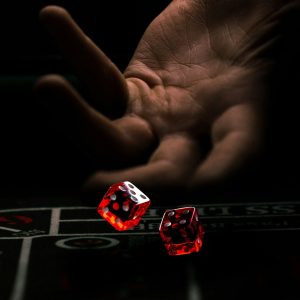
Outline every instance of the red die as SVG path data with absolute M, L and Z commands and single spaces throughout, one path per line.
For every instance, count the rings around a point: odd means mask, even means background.
M 201 249 L 204 233 L 204 231 L 198 219 L 198 215 L 197 210 L 193 207 L 183 207 L 185 208 L 172 209 L 165 212 L 159 228 L 160 234 L 163 241 L 167 250 L 168 254 L 173 256 L 178 255 L 191 254 L 189 253 L 197 252 Z
M 111 186 L 104 196 L 98 207 L 98 213 L 112 225 L 116 229 L 120 231 L 126 230 L 135 226 L 140 222 L 141 218 L 145 213 L 147 209 L 150 204 L 149 198 L 144 194 L 136 187 L 131 183 L 126 181 L 117 183 Z

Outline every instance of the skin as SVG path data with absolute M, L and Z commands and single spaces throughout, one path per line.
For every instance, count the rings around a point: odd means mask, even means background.
M 238 173 L 259 154 L 263 146 L 265 107 L 268 97 L 268 77 L 272 69 L 272 60 L 267 54 L 278 37 L 277 27 L 283 17 L 292 10 L 298 1 L 216 0 L 175 0 L 149 25 L 123 75 L 109 59 L 81 30 L 64 8 L 53 6 L 45 7 L 40 14 L 41 20 L 57 42 L 66 58 L 74 68 L 77 75 L 86 85 L 97 104 L 97 110 L 88 104 L 76 90 L 60 75 L 46 75 L 36 83 L 36 91 L 59 126 L 70 137 L 98 160 L 99 170 L 88 179 L 85 187 L 90 190 L 101 190 L 118 181 L 129 180 L 141 188 L 149 190 L 167 190 L 173 187 L 192 191 L 200 189 L 204 186 L 218 183 Z M 101 162 L 112 162 L 113 170 L 101 170 Z

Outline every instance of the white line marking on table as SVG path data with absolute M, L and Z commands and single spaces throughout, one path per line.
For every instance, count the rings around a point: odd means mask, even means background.
M 85 207 L 77 206 L 75 207 L 72 206 L 68 207 L 41 207 L 23 208 L 5 209 L 1 209 L 0 212 L 2 213 L 13 212 L 17 212 L 34 211 L 46 211 L 58 208 L 58 209 L 65 210 L 95 210 L 95 208 L 91 207 Z
M 52 209 L 51 220 L 49 234 L 52 235 L 57 235 L 59 231 L 60 218 L 61 210 L 60 208 L 54 208 Z
M 24 294 L 26 283 L 29 260 L 32 242 L 32 238 L 24 238 L 22 244 L 19 260 L 18 265 L 17 271 L 14 284 L 12 295 L 10 299 L 11 300 L 21 300 L 24 298 Z
M 0 226 L 0 230 L 3 230 L 17 233 L 18 232 L 22 231 L 20 230 L 14 229 L 6 227 L 4 227 Z
M 200 283 L 197 279 L 195 267 L 190 261 L 187 267 L 187 271 L 188 289 L 188 300 L 201 300 L 203 299 L 201 290 Z
M 61 222 L 102 222 L 107 220 L 102 219 L 98 218 L 100 219 L 63 219 L 59 221 Z
M 136 235 L 140 235 L 144 236 L 149 235 L 159 236 L 159 234 L 157 231 L 149 232 L 132 232 L 126 231 L 122 233 L 116 232 L 118 233 L 96 233 L 98 232 L 92 233 L 84 233 L 84 235 L 85 236 L 127 236 L 131 235 L 135 236 Z M 72 233 L 60 234 L 62 233 L 51 236 L 47 234 L 41 235 L 32 236 L 31 238 L 33 239 L 37 239 L 43 237 L 65 237 L 71 236 L 69 237 L 76 236 L 82 236 L 83 234 L 83 233 Z M 25 237 L 0 237 L 0 240 L 13 240 L 22 239 Z
M 62 219 L 60 220 L 61 224 L 63 222 L 106 222 L 106 220 L 99 217 L 98 219 Z M 161 220 L 161 218 L 153 218 L 155 217 L 149 218 L 146 217 L 143 219 L 148 221 L 155 220 Z
M 236 206 L 240 207 L 257 205 L 255 206 L 260 207 L 268 205 L 294 205 L 299 208 L 299 201 L 294 200 L 296 201 L 289 201 L 267 202 L 263 201 L 259 202 L 255 202 L 235 203 L 237 202 L 232 203 L 228 202 L 229 203 L 213 203 L 215 204 L 207 203 L 197 204 L 193 203 L 185 204 L 185 206 L 194 206 L 198 208 L 207 207 L 220 207 L 229 206 L 231 207 Z M 0 212 L 3 213 L 7 212 L 34 211 L 44 211 L 53 209 L 55 207 L 33 207 L 31 208 L 26 207 L 22 208 L 15 208 L 1 209 Z M 95 210 L 95 207 L 85 206 L 63 206 L 65 207 L 60 207 L 60 209 L 65 210 Z M 165 207 L 153 207 L 153 209 L 159 209 L 163 210 L 167 208 Z

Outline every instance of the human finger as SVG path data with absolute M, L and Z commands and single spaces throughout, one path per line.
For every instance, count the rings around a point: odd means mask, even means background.
M 141 152 L 151 144 L 151 133 L 144 123 L 131 120 L 127 118 L 112 121 L 91 107 L 63 77 L 56 75 L 48 75 L 39 79 L 35 87 L 38 96 L 50 114 L 57 128 L 61 130 L 77 144 L 95 157 L 100 159 L 100 161 L 110 161 L 116 164 L 130 159 Z
M 96 173 L 89 178 L 84 186 L 84 190 L 91 193 L 96 194 L 100 191 L 102 191 L 115 182 L 128 180 L 131 181 L 144 190 L 149 191 L 161 191 L 166 192 L 172 189 L 173 193 L 184 188 L 189 180 L 191 175 L 193 174 L 193 170 L 201 158 L 201 151 L 199 148 L 197 141 L 182 135 L 171 135 L 163 139 L 157 149 L 153 154 L 148 164 L 122 170 L 112 171 L 101 171 Z
M 261 114 L 258 108 L 254 106 L 243 104 L 230 107 L 215 123 L 212 129 L 212 148 L 208 155 L 198 166 L 189 185 L 192 190 L 199 189 L 205 186 L 220 183 L 229 179 L 235 175 L 250 163 L 252 159 L 258 156 L 262 149 L 263 126 L 261 119 Z
M 125 110 L 128 98 L 127 84 L 122 74 L 107 56 L 87 37 L 65 9 L 57 6 L 48 6 L 41 10 L 40 15 L 41 20 L 57 42 L 67 60 L 68 60 L 80 78 L 88 88 L 94 100 L 93 105 L 102 112 L 114 117 L 120 117 Z

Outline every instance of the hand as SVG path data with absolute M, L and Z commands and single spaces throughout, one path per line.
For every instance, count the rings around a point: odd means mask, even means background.
M 196 189 L 204 185 L 219 182 L 235 174 L 261 151 L 264 129 L 264 106 L 267 99 L 267 80 L 272 62 L 265 54 L 271 48 L 278 33 L 276 29 L 280 19 L 292 6 L 284 1 L 234 1 L 174 0 L 154 21 L 145 32 L 129 65 L 123 75 L 105 55 L 81 30 L 65 10 L 54 6 L 44 8 L 41 12 L 41 19 L 60 46 L 65 56 L 73 66 L 79 77 L 89 89 L 93 98 L 99 103 L 100 111 L 90 106 L 65 79 L 57 75 L 48 75 L 39 80 L 36 87 L 38 92 L 52 112 L 58 125 L 81 146 L 97 157 L 100 163 L 110 161 L 116 169 L 108 171 L 102 170 L 91 176 L 86 185 L 90 189 L 100 189 L 120 180 L 130 180 L 143 189 L 168 189 L 172 187 Z M 129 167 L 117 169 L 127 163 Z M 145 165 L 138 163 L 146 159 Z

